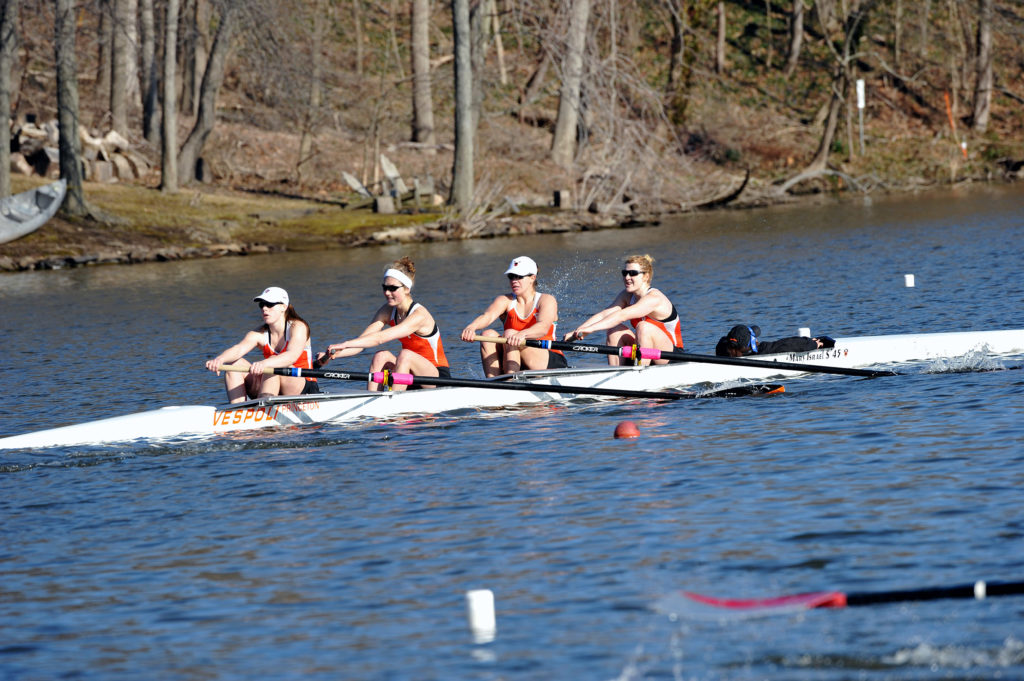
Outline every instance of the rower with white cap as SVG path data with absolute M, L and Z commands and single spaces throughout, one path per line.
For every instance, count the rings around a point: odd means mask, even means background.
M 272 375 L 265 377 L 263 369 L 293 367 L 307 370 L 313 366 L 309 324 L 299 316 L 290 302 L 288 293 L 283 288 L 271 286 L 252 299 L 259 305 L 263 324 L 248 332 L 240 342 L 223 351 L 217 357 L 206 362 L 206 368 L 219 374 L 221 365 L 231 365 L 249 368 L 248 373 L 225 372 L 225 385 L 230 403 L 235 403 L 262 396 L 313 394 L 320 392 L 316 379 Z M 264 359 L 251 364 L 243 357 L 257 347 L 262 351 Z
M 497 296 L 484 312 L 472 321 L 461 333 L 462 340 L 472 342 L 480 329 L 484 329 L 479 335 L 497 338 L 503 336 L 506 343 L 480 342 L 481 359 L 485 376 L 492 377 L 505 373 L 512 373 L 525 369 L 546 369 L 567 367 L 563 352 L 530 347 L 520 347 L 526 339 L 553 340 L 558 316 L 558 305 L 554 295 L 536 291 L 538 267 L 534 260 L 525 255 L 512 260 L 505 273 L 509 280 L 511 293 Z M 503 322 L 503 333 L 485 328 L 499 319 Z
M 374 373 L 386 370 L 396 373 L 410 373 L 417 376 L 450 377 L 450 370 L 436 322 L 428 309 L 413 300 L 411 293 L 415 277 L 415 264 L 407 256 L 389 265 L 384 273 L 382 288 L 386 302 L 376 312 L 369 326 L 356 338 L 330 345 L 326 352 L 318 356 L 318 364 L 325 364 L 332 359 L 349 357 L 391 341 L 399 341 L 403 347 L 397 357 L 388 350 L 377 351 L 371 363 L 370 372 Z M 380 384 L 369 383 L 369 390 L 380 390 Z M 404 390 L 407 386 L 395 384 L 392 389 L 396 391 Z

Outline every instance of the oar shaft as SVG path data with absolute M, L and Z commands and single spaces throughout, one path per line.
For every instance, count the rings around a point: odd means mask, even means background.
M 937 587 L 869 593 L 851 593 L 846 595 L 846 605 L 851 607 L 896 602 L 973 598 L 981 598 L 1024 594 L 1024 582 L 989 582 L 979 581 L 974 583 L 945 587 Z
M 263 374 L 270 375 L 346 380 L 407 385 L 428 385 L 452 387 L 467 387 L 504 390 L 518 390 L 545 393 L 550 393 L 674 400 L 696 398 L 698 394 L 682 392 L 623 390 L 580 386 L 563 386 L 538 383 L 418 376 L 402 373 L 380 372 L 346 372 L 323 370 L 288 368 L 265 368 Z M 220 365 L 222 371 L 246 372 L 249 368 L 226 365 Z
M 751 367 L 756 368 L 814 373 L 826 373 L 864 377 L 872 377 L 898 375 L 892 371 L 883 371 L 776 361 L 768 361 L 738 357 L 723 357 L 682 352 L 664 351 L 652 348 L 637 348 L 638 359 L 658 360 L 663 359 L 689 362 Z M 622 347 L 603 345 L 574 343 L 562 341 L 527 339 L 524 344 L 529 347 L 566 351 L 594 353 L 617 356 L 629 359 L 633 357 L 631 345 Z M 504 337 L 475 336 L 474 340 L 484 342 L 507 343 Z

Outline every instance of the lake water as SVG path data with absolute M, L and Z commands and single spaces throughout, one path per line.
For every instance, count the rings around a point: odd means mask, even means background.
M 640 401 L 547 406 L 494 413 L 268 432 L 179 444 L 142 444 L 0 453 L 0 679 L 381 679 L 396 680 L 671 679 L 987 679 L 1024 677 L 1024 597 L 923 602 L 754 616 L 714 615 L 683 604 L 679 590 L 755 598 L 813 590 L 870 591 L 1024 579 L 1024 375 L 1021 359 L 968 360 L 917 367 L 907 375 L 869 380 L 823 375 L 788 381 L 785 396 L 651 404 Z M 1 275 L 0 300 L 4 315 L 0 436 L 176 404 L 217 404 L 224 398 L 221 383 L 201 365 L 259 321 L 251 298 L 268 285 L 283 285 L 312 327 L 315 348 L 356 335 L 380 303 L 379 277 L 385 264 L 406 253 L 418 263 L 417 298 L 436 313 L 455 376 L 479 376 L 475 347 L 455 340 L 462 327 L 506 287 L 503 270 L 514 255 L 529 254 L 541 264 L 540 288 L 559 297 L 562 325 L 569 328 L 608 303 L 618 289 L 621 258 L 636 251 L 656 256 L 655 280 L 682 312 L 687 350 L 706 353 L 734 322 L 757 323 L 767 339 L 794 334 L 800 326 L 835 336 L 1024 327 L 1024 189 L 1010 188 L 689 216 L 651 228 L 455 243 Z M 476 643 L 467 625 L 465 591 L 490 588 L 496 597 L 497 635 L 490 643 Z M 614 440 L 613 427 L 626 419 L 638 423 L 640 439 Z M 334 365 L 364 371 L 369 356 Z

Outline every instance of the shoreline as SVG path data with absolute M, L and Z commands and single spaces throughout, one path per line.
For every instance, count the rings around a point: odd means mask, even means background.
M 668 218 L 732 210 L 747 210 L 805 203 L 839 202 L 857 197 L 899 197 L 925 192 L 949 192 L 954 190 L 1011 187 L 1019 184 L 1013 181 L 965 182 L 951 185 L 888 187 L 880 192 L 819 192 L 795 195 L 754 192 L 747 198 L 724 205 L 660 213 L 636 214 L 623 210 L 616 213 L 589 213 L 534 207 L 476 220 L 451 221 L 444 218 L 423 223 L 423 215 L 398 214 L 388 217 L 391 224 L 361 225 L 344 231 L 316 229 L 302 230 L 301 219 L 290 228 L 260 212 L 253 213 L 263 227 L 255 236 L 252 230 L 238 229 L 253 238 L 232 238 L 232 226 L 212 213 L 203 223 L 192 222 L 185 228 L 166 228 L 154 237 L 155 227 L 126 225 L 78 224 L 57 217 L 21 240 L 0 245 L 0 273 L 54 270 L 106 265 L 121 265 L 292 252 L 331 250 L 404 243 L 422 243 L 656 226 Z M 308 216 L 309 208 L 295 208 L 292 212 Z M 302 205 L 304 200 L 291 197 L 289 202 Z M 282 212 L 279 217 L 295 217 Z

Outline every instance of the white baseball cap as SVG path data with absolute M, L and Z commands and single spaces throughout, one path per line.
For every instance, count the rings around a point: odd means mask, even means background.
M 512 260 L 505 274 L 514 274 L 522 276 L 536 275 L 538 271 L 538 267 L 534 260 L 526 256 L 521 256 Z
M 260 294 L 253 299 L 254 302 L 263 301 L 273 304 L 289 304 L 289 297 L 287 292 L 283 288 L 271 286 L 267 288 Z

